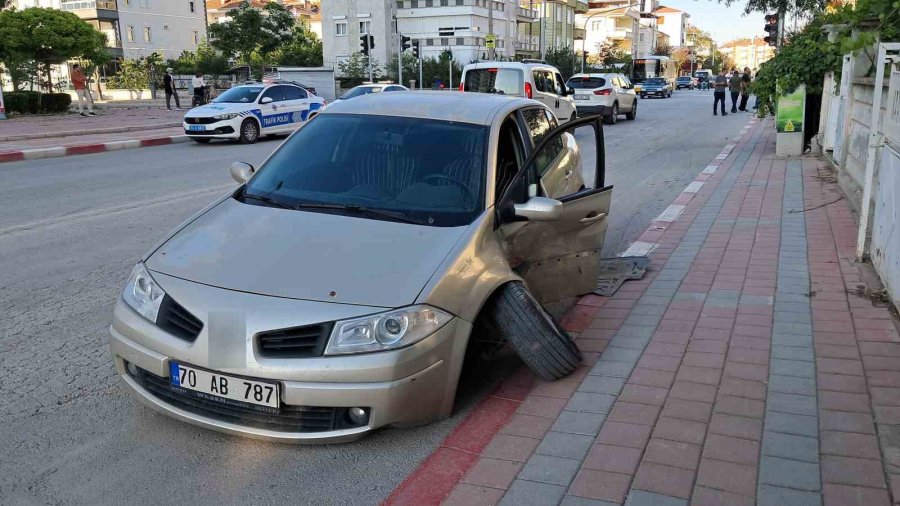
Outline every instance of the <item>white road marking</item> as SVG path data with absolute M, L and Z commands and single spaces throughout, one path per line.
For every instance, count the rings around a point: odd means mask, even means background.
M 674 222 L 680 215 L 684 211 L 685 205 L 676 204 L 672 204 L 665 209 L 654 221 L 669 222 Z
M 642 241 L 637 241 L 632 243 L 627 250 L 620 254 L 620 257 L 641 256 L 646 256 L 650 254 L 656 247 L 658 243 L 654 243 Z
M 684 191 L 686 193 L 698 193 L 705 183 L 701 181 L 694 181 L 687 186 Z
M 718 167 L 719 166 L 713 165 L 709 165 L 701 172 L 704 174 L 713 174 L 717 171 Z

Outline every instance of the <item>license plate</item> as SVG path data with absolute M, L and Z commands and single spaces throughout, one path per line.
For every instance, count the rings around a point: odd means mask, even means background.
M 587 95 L 576 95 L 574 96 L 575 100 L 589 100 L 591 96 Z
M 273 383 L 226 375 L 215 372 L 184 365 L 173 361 L 170 365 L 170 383 L 173 387 L 177 387 L 197 393 L 198 396 L 211 400 L 227 403 L 235 401 L 278 409 L 280 396 L 277 383 Z
M 207 128 L 203 125 L 190 125 L 189 127 L 190 131 L 205 131 L 206 129 Z

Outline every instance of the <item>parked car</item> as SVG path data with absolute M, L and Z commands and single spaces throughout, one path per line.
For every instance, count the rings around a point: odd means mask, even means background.
M 689 76 L 681 76 L 676 79 L 676 91 L 684 88 L 692 90 L 694 89 L 696 84 L 695 79 Z
M 575 370 L 581 358 L 576 345 L 542 305 L 595 290 L 613 188 L 605 185 L 602 126 L 598 117 L 577 119 L 559 127 L 549 107 L 531 100 L 476 93 L 400 92 L 372 94 L 330 105 L 275 149 L 258 170 L 246 163 L 233 163 L 230 174 L 241 185 L 178 226 L 136 264 L 114 309 L 110 347 L 116 369 L 127 389 L 146 405 L 176 419 L 224 432 L 288 442 L 335 442 L 356 439 L 379 427 L 419 425 L 449 416 L 465 355 L 479 340 L 508 342 L 540 377 L 553 381 Z
M 575 90 L 574 98 L 578 115 L 582 116 L 592 114 L 602 115 L 607 124 L 615 124 L 619 114 L 625 114 L 627 119 L 634 120 L 637 112 L 637 98 L 632 83 L 622 74 L 576 74 L 566 83 L 567 87 Z
M 492 93 L 534 99 L 546 105 L 562 123 L 577 117 L 573 96 L 574 90 L 566 87 L 561 72 L 550 64 L 533 60 L 528 60 L 524 62 L 482 62 L 469 64 L 464 67 L 459 90 L 469 92 Z
M 324 104 L 323 99 L 294 84 L 253 84 L 236 86 L 222 93 L 210 103 L 188 110 L 183 119 L 184 134 L 199 143 L 208 143 L 212 139 L 237 139 L 244 143 L 255 143 L 260 136 L 292 132 L 320 110 Z
M 340 96 L 336 101 L 346 100 L 357 97 L 373 93 L 404 91 L 410 91 L 407 87 L 395 84 L 366 84 L 357 86 L 349 90 Z
M 641 90 L 640 91 L 640 96 L 642 99 L 651 96 L 663 98 L 668 98 L 672 96 L 672 88 L 670 83 L 664 78 L 655 77 L 653 78 L 649 78 L 644 82 Z

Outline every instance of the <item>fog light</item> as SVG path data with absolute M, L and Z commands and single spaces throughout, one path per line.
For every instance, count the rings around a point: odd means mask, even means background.
M 133 363 L 129 362 L 126 361 L 125 364 L 127 371 L 131 376 L 136 377 L 138 376 L 138 372 L 137 368 Z
M 368 412 L 363 408 L 356 407 L 348 409 L 348 416 L 351 422 L 357 425 L 365 425 L 368 420 Z

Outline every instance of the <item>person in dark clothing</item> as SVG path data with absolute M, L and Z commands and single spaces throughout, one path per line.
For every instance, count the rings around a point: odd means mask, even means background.
M 741 96 L 739 110 L 743 112 L 747 112 L 747 105 L 749 98 L 750 93 L 751 75 L 749 67 L 745 67 L 744 71 L 741 78 Z
M 173 96 L 177 109 L 181 109 L 179 97 L 175 85 L 174 80 L 171 74 L 173 70 L 172 68 L 167 68 L 163 77 L 166 102 L 166 106 L 167 110 L 171 111 L 171 99 Z
M 715 77 L 714 84 L 714 102 L 713 111 L 714 115 L 718 115 L 717 111 L 717 107 L 721 102 L 721 112 L 723 116 L 727 115 L 725 108 L 725 92 L 727 85 L 727 79 L 723 70 L 719 71 L 719 75 Z
M 732 105 L 731 110 L 732 114 L 737 112 L 737 105 L 741 90 L 741 75 L 735 67 L 732 71 L 731 79 L 730 77 L 729 82 L 729 87 L 731 95 L 731 99 Z

